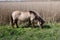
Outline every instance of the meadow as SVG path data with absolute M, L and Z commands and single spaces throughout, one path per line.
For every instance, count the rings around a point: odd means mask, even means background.
M 60 40 L 60 22 L 59 24 L 60 20 L 60 2 L 59 1 L 55 2 L 57 1 L 53 2 L 54 1 L 50 2 L 0 2 L 0 40 Z M 46 24 L 44 24 L 44 28 L 42 29 L 38 27 L 34 28 L 30 27 L 26 28 L 25 26 L 19 25 L 20 28 L 15 28 L 17 27 L 13 28 L 11 28 L 13 27 L 9 25 L 10 23 L 10 17 L 12 12 L 16 10 L 25 11 L 33 10 L 38 13 L 39 13 L 39 14 L 46 22 Z M 56 22 L 58 23 L 53 23 Z
M 30 27 L 26 28 L 19 27 L 21 28 L 12 28 L 11 26 L 7 25 L 0 25 L 0 40 L 60 40 L 60 23 L 47 23 L 49 24 L 44 24 L 44 28 L 42 29 L 38 27 L 34 28 Z

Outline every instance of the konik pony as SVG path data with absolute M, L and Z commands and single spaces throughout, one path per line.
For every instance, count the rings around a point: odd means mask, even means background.
M 33 28 L 34 26 L 34 20 L 37 20 L 38 26 L 42 26 L 40 27 L 43 28 L 43 25 L 45 22 L 41 17 L 37 15 L 38 14 L 33 11 L 24 12 L 22 11 L 14 11 L 11 16 L 11 23 L 14 28 L 14 25 L 15 23 L 18 29 L 18 20 L 24 22 L 28 21 L 30 26 L 31 24 Z

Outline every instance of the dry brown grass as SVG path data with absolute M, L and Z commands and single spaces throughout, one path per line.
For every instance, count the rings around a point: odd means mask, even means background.
M 3 24 L 8 24 L 10 19 L 11 13 L 15 10 L 26 11 L 33 10 L 39 13 L 42 18 L 47 22 L 51 22 L 55 21 L 53 22 L 58 21 L 60 20 L 59 17 L 60 19 L 60 2 L 0 2 L 0 23 Z

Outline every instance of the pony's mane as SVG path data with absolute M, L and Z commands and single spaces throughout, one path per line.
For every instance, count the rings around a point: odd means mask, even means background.
M 38 15 L 33 11 L 28 11 L 31 13 L 29 14 L 34 14 L 36 16 Z

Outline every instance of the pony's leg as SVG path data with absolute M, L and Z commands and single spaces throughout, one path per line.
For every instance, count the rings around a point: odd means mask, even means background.
M 40 25 L 41 25 L 41 28 L 43 28 L 43 23 L 44 25 L 45 21 L 42 21 Z
M 12 23 L 11 24 L 11 25 L 14 29 L 14 24 Z
M 14 23 L 15 25 L 14 21 L 16 20 L 12 20 L 11 23 L 11 24 L 14 29 Z
M 43 24 L 41 22 L 40 26 L 41 24 L 41 28 L 43 28 Z
M 41 25 L 41 28 L 43 28 L 43 25 L 44 23 L 39 24 Z
M 14 29 L 14 21 L 11 15 L 11 25 Z
M 16 20 L 13 20 L 11 24 L 14 29 L 14 27 L 15 23 L 16 25 Z
M 41 27 L 40 23 L 41 24 L 38 20 L 37 24 L 41 29 Z
M 32 27 L 34 28 L 34 22 L 35 18 L 31 18 L 33 17 L 30 18 Z
M 15 23 L 17 27 L 18 28 L 19 28 L 18 25 L 17 21 L 18 23 L 18 18 L 17 20 L 16 18 Z
M 29 23 L 28 26 L 32 25 L 31 24 L 31 20 L 29 18 L 28 23 Z
M 14 29 L 14 23 L 15 25 L 14 20 L 11 24 Z
M 32 20 L 31 22 L 33 29 L 34 27 L 34 20 Z

